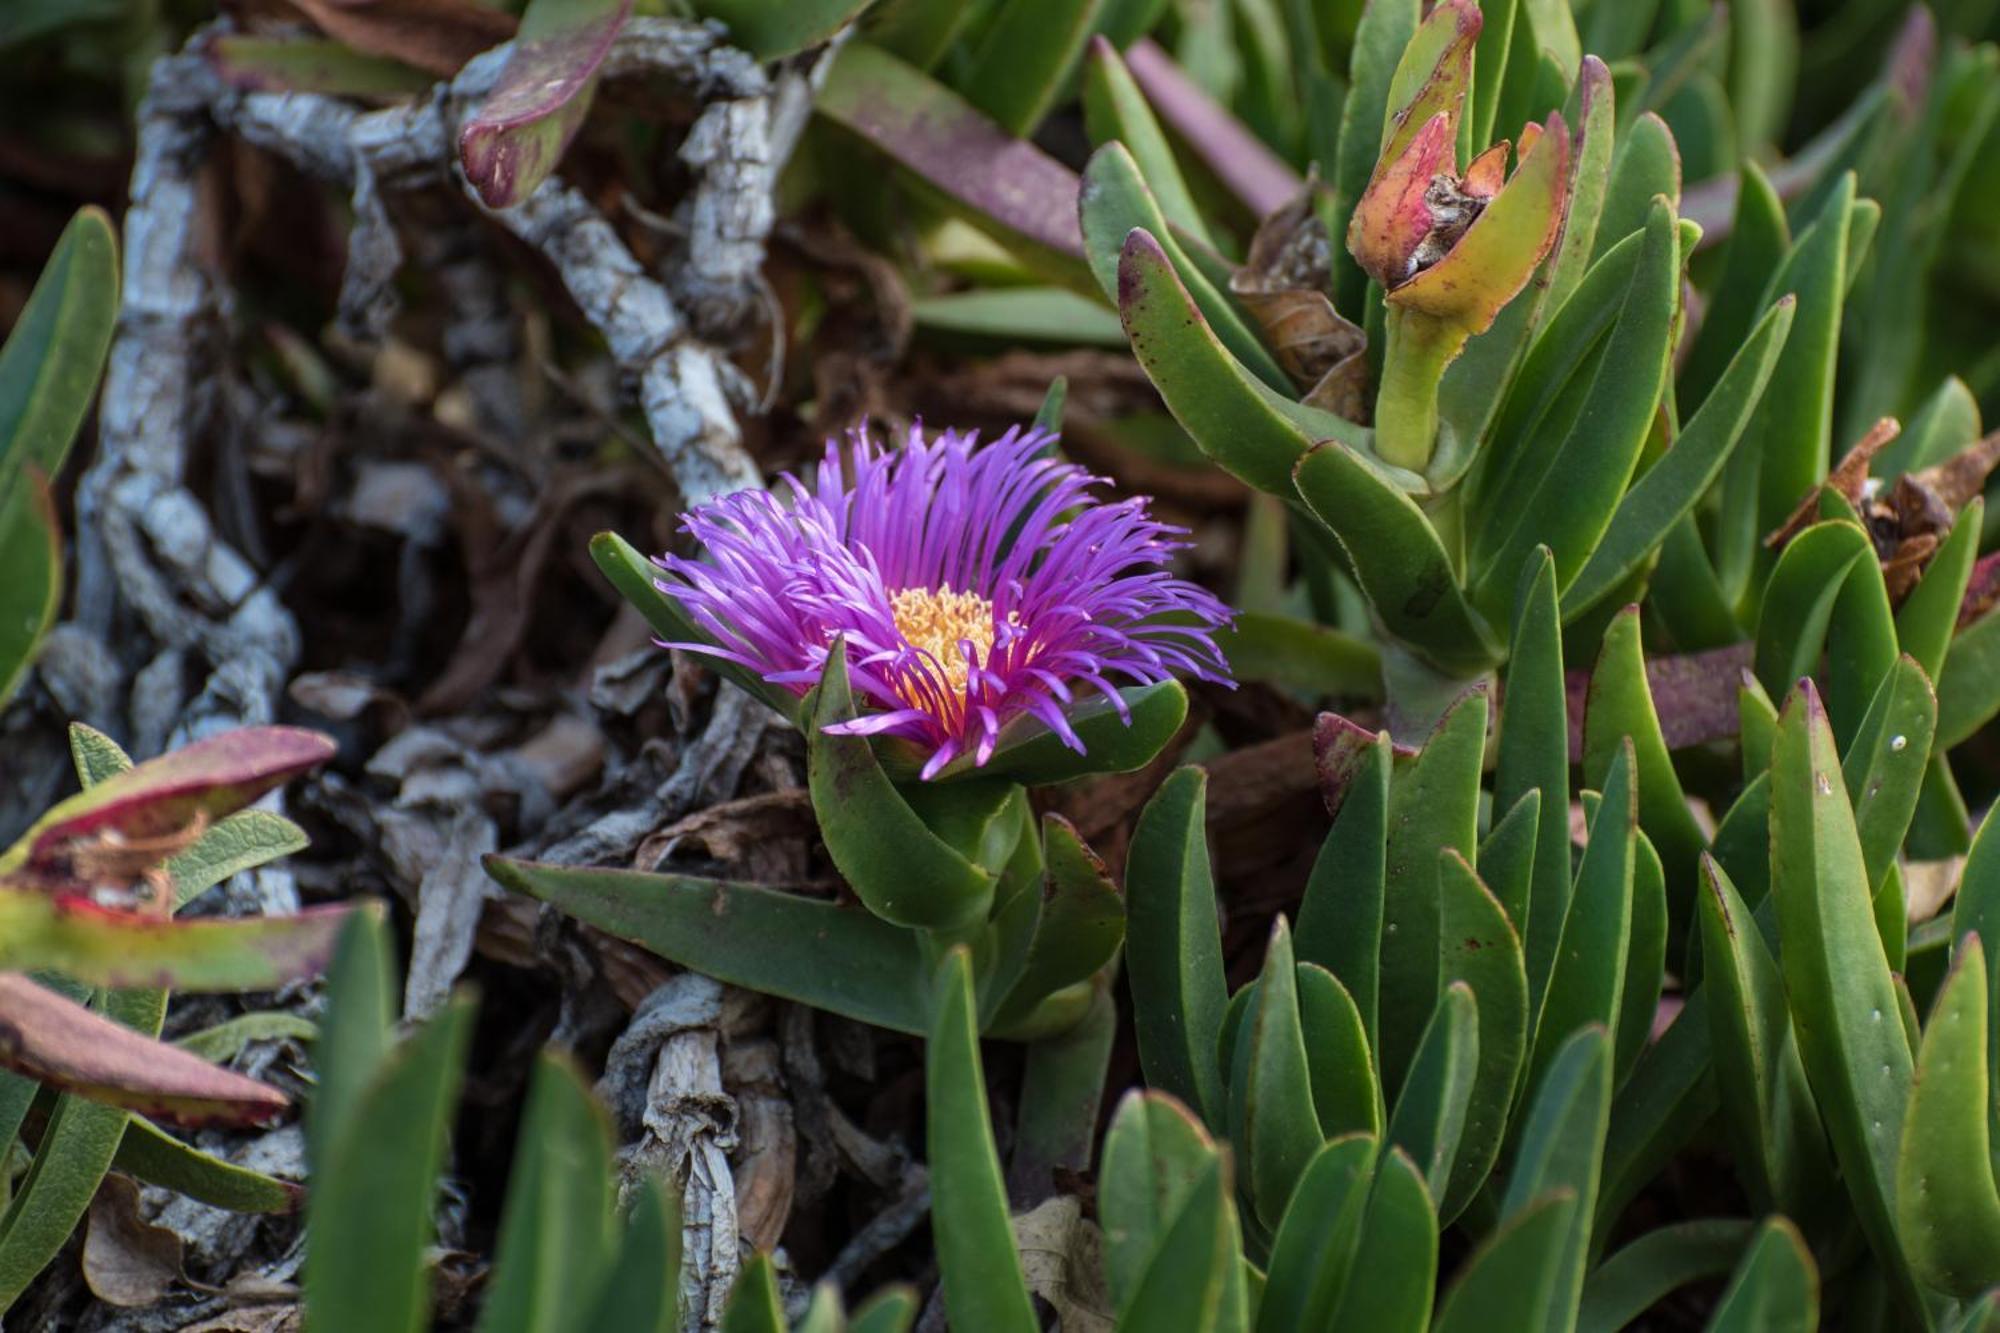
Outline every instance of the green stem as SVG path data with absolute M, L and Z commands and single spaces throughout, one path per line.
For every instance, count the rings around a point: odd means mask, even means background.
M 1385 463 L 1422 474 L 1428 467 L 1435 447 L 1438 428 L 1438 388 L 1445 369 L 1464 347 L 1465 332 L 1419 312 L 1390 305 L 1385 312 L 1385 343 L 1381 381 L 1376 402 L 1374 430 L 1375 452 Z

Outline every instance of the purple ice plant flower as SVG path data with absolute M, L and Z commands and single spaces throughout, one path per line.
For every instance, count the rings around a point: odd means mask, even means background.
M 663 557 L 660 591 L 676 599 L 711 642 L 670 645 L 728 660 L 801 695 L 816 684 L 833 643 L 845 638 L 852 688 L 868 709 L 833 732 L 902 735 L 929 749 L 927 779 L 964 754 L 983 766 L 1010 721 L 1036 717 L 1076 752 L 1084 748 L 1065 713 L 1080 689 L 1099 692 L 1130 722 L 1118 685 L 1159 683 L 1178 673 L 1227 684 L 1227 664 L 1212 637 L 1233 615 L 1217 597 L 1168 571 L 1168 560 L 1187 545 L 1185 530 L 1152 519 L 1144 499 L 1106 500 L 1100 479 L 1052 454 L 1053 434 L 1015 429 L 981 447 L 975 433 L 948 431 L 928 440 L 914 427 L 903 449 L 885 449 L 862 431 L 828 445 L 810 485 L 787 473 L 779 493 L 749 489 L 713 499 L 684 516 L 683 527 L 705 548 L 706 558 Z

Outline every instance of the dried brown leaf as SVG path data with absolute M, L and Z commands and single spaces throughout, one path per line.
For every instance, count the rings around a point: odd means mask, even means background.
M 363 53 L 393 58 L 441 77 L 452 76 L 475 55 L 512 37 L 519 21 L 504 11 L 468 0 L 288 0 L 299 11 L 326 34 Z
M 125 1175 L 113 1174 L 104 1177 L 89 1208 L 80 1264 L 85 1281 L 95 1296 L 111 1305 L 126 1308 L 148 1307 L 163 1298 L 181 1274 L 184 1248 L 180 1237 L 172 1230 L 147 1222 L 139 1213 L 139 1187 Z

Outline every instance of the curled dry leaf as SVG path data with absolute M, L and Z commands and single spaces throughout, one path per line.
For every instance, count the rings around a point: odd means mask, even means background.
M 80 1262 L 82 1273 L 93 1294 L 108 1304 L 126 1308 L 148 1307 L 163 1298 L 181 1274 L 184 1247 L 180 1237 L 172 1230 L 147 1222 L 139 1212 L 139 1189 L 127 1176 L 112 1174 L 104 1177 L 90 1206 Z
M 1084 1333 L 1108 1333 L 1115 1325 L 1115 1314 L 1106 1284 L 1102 1234 L 1096 1224 L 1082 1216 L 1081 1201 L 1073 1195 L 1055 1195 L 1027 1213 L 1013 1218 L 1014 1236 L 1029 1289 L 1056 1309 L 1059 1328 Z
M 1351 420 L 1365 422 L 1369 406 L 1364 330 L 1339 314 L 1327 294 L 1331 286 L 1332 245 L 1330 235 L 1314 204 L 1320 183 L 1310 178 L 1302 191 L 1284 207 L 1269 215 L 1259 226 L 1244 264 L 1231 276 L 1230 290 L 1257 322 L 1277 361 L 1303 393 L 1305 402 Z
M 269 1122 L 286 1109 L 289 1100 L 278 1090 L 210 1064 L 178 1048 L 144 1036 L 40 985 L 20 973 L 0 973 L 0 1064 L 62 1090 L 160 1119 L 191 1126 Z

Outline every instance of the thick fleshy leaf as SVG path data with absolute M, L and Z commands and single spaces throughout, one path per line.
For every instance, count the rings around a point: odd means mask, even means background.
M 845 641 L 833 645 L 817 690 L 808 739 L 808 780 L 823 839 L 835 866 L 870 910 L 893 925 L 956 929 L 984 919 L 994 894 L 994 875 L 934 832 L 887 776 L 866 737 L 829 733 L 828 727 L 853 720 L 856 712 L 847 674 Z
M 192 744 L 97 783 L 49 810 L 0 859 L 0 879 L 11 877 L 40 885 L 63 888 L 91 875 L 111 873 L 103 858 L 110 855 L 118 866 L 127 863 L 135 845 L 160 840 L 162 860 L 188 844 L 173 842 L 248 804 L 285 781 L 330 759 L 337 748 L 330 737 L 291 727 L 253 727 L 223 733 Z
M 1590 1026 L 1571 1034 L 1550 1062 L 1529 1104 L 1500 1213 L 1503 1220 L 1523 1215 L 1551 1191 L 1570 1190 L 1577 1201 L 1556 1270 L 1548 1328 L 1566 1333 L 1574 1327 L 1598 1193 L 1611 1097 L 1611 1055 L 1609 1034 L 1602 1027 Z
M 1334 1320 L 1325 1326 L 1336 1333 L 1364 1333 L 1392 1329 L 1422 1329 L 1428 1324 L 1436 1287 L 1437 1223 L 1421 1170 L 1400 1149 L 1386 1149 L 1378 1156 L 1374 1183 L 1364 1213 L 1351 1271 L 1366 1280 L 1346 1282 Z
M 1718 1301 L 1706 1326 L 1706 1333 L 1812 1333 L 1818 1327 L 1819 1301 L 1817 1270 L 1810 1249 L 1794 1225 L 1783 1217 L 1772 1217 L 1763 1226 L 1740 1262 L 1728 1288 Z
M 775 1268 L 769 1255 L 757 1250 L 745 1261 L 730 1292 L 720 1326 L 721 1333 L 788 1333 L 788 1322 L 784 1314 Z
M 119 307 L 119 259 L 111 220 L 102 209 L 91 207 L 80 210 L 65 228 L 0 351 L 0 502 L 8 499 L 30 467 L 52 483 L 89 408 L 110 343 Z
M 1121 1100 L 1105 1138 L 1099 1182 L 1099 1212 L 1104 1232 L 1106 1281 L 1114 1306 L 1121 1308 L 1129 1303 L 1196 1181 L 1219 1156 L 1219 1150 L 1196 1117 L 1172 1097 L 1160 1092 L 1133 1090 Z
M 1587 1278 L 1578 1319 L 1580 1333 L 1611 1333 L 1648 1322 L 1645 1316 L 1667 1296 L 1688 1284 L 1728 1273 L 1742 1254 L 1752 1226 L 1744 1220 L 1699 1218 L 1663 1225 L 1633 1240 L 1600 1264 Z
M 1671 760 L 1648 682 L 1638 606 L 1629 606 L 1613 617 L 1593 670 L 1584 717 L 1583 775 L 1586 786 L 1601 787 L 1621 743 L 1629 738 L 1635 759 L 1640 824 L 1659 851 L 1670 883 L 1681 884 L 1689 881 L 1707 840 L 1692 814 Z
M 1826 1206 L 1822 1193 L 1831 1182 L 1829 1151 L 1799 1056 L 1778 964 L 1726 872 L 1711 858 L 1702 858 L 1702 890 L 1697 901 L 1703 944 L 1704 976 L 1716 1084 L 1746 1190 L 1757 1208 L 1801 1209 L 1805 1206 Z
M 1357 1008 L 1371 1043 L 1378 1029 L 1379 963 L 1386 872 L 1385 863 L 1392 746 L 1385 732 L 1352 753 L 1351 762 L 1339 776 L 1345 797 L 1312 868 L 1301 904 L 1295 946 L 1299 959 L 1325 967 L 1340 983 Z
M 1023 973 L 1001 1012 L 1001 1023 L 1059 989 L 1087 980 L 1113 958 L 1124 938 L 1125 917 L 1123 897 L 1108 876 L 1103 863 L 1067 821 L 1053 814 L 1044 816 L 1042 826 L 1046 870 L 1040 915 Z
M 1743 341 L 1713 390 L 1664 455 L 1643 473 L 1621 499 L 1603 538 L 1562 596 L 1565 615 L 1571 618 L 1581 614 L 1636 571 L 1720 476 L 1763 393 L 1790 330 L 1796 301 L 1788 295 L 1772 306 Z
M 630 1330 L 634 1333 L 671 1333 L 679 1327 L 679 1282 L 682 1265 L 681 1199 L 671 1195 L 659 1177 L 648 1173 L 632 1185 L 632 1201 L 619 1242 L 617 1256 L 584 1328 Z M 884 1333 L 906 1333 L 906 1325 L 894 1325 Z
M 1431 1197 L 1441 1198 L 1451 1178 L 1475 1084 L 1479 1050 L 1478 1011 L 1471 986 L 1455 980 L 1443 989 L 1415 1052 L 1391 1114 L 1384 1142 L 1409 1154 L 1424 1172 Z
M 1381 652 L 1369 638 L 1290 616 L 1265 612 L 1238 610 L 1233 628 L 1216 633 L 1215 642 L 1228 661 L 1233 678 L 1240 683 L 1261 682 L 1301 691 L 1309 695 L 1365 699 L 1381 695 Z
M 1468 1204 L 1493 1168 L 1502 1143 L 1525 1052 L 1527 1021 L 1527 984 L 1521 942 L 1504 909 L 1462 856 L 1448 849 L 1441 854 L 1440 882 L 1442 978 L 1448 985 L 1467 985 L 1477 1005 L 1477 1062 L 1449 1186 L 1438 1191 L 1440 1221 L 1449 1222 Z
M 1447 847 L 1469 858 L 1476 853 L 1480 776 L 1487 731 L 1488 701 L 1484 689 L 1463 694 L 1446 713 L 1414 762 L 1391 779 L 1381 959 L 1378 1064 L 1385 1095 L 1398 1089 L 1441 988 L 1439 857 Z
M 356 1096 L 343 1102 L 334 1121 L 321 1115 L 323 1150 L 308 1203 L 308 1227 L 319 1240 L 308 1253 L 303 1283 L 307 1316 L 316 1327 L 368 1329 L 389 1333 L 416 1333 L 428 1326 L 431 1306 L 428 1258 L 440 1171 L 472 1027 L 473 1001 L 456 997 L 414 1035 L 380 1058 Z M 344 995 L 335 991 L 336 1008 Z
M 1916 1303 L 1894 1230 L 1895 1162 L 1912 1074 L 1912 1051 L 1897 1016 L 1900 1003 L 1874 920 L 1863 855 L 1823 705 L 1811 681 L 1803 681 L 1785 705 L 1774 749 L 1771 789 L 1772 870 L 1783 948 L 1780 958 L 1806 1073 L 1863 1230 L 1886 1268 L 1899 1279 L 1907 1301 Z
M 1378 1144 L 1374 1136 L 1352 1133 L 1324 1144 L 1307 1168 L 1272 1244 L 1267 1282 L 1257 1315 L 1256 1333 L 1290 1333 L 1294 1330 L 1327 1327 L 1348 1283 L 1373 1176 Z
M 279 1090 L 226 1070 L 139 1033 L 17 973 L 0 973 L 0 1064 L 60 1089 L 157 1118 L 191 1125 L 259 1123 L 270 1121 L 290 1104 Z
M 1016 136 L 1030 136 L 1051 105 L 1066 90 L 1101 6 L 1101 0 L 1041 0 L 1037 4 L 1007 6 L 997 10 L 954 84 L 966 99 Z M 849 9 L 862 8 L 860 0 L 847 0 Z M 747 8 L 758 7 L 753 0 L 736 0 Z
M 1086 165 L 1077 205 L 1087 260 L 1100 288 L 1113 303 L 1121 303 L 1121 255 L 1134 228 L 1143 228 L 1170 261 L 1176 275 L 1211 330 L 1243 370 L 1249 371 L 1266 389 L 1289 395 L 1292 381 L 1224 286 L 1211 282 L 1169 226 L 1169 217 L 1142 175 L 1138 161 L 1124 144 L 1112 141 L 1097 150 Z
M 1296 1184 L 1324 1140 L 1315 1106 L 1300 1012 L 1294 960 L 1288 927 L 1282 915 L 1275 920 L 1265 956 L 1264 965 L 1244 1019 L 1245 1029 L 1237 1042 L 1230 1082 L 1230 1128 L 1232 1141 L 1245 1162 L 1257 1216 L 1265 1227 L 1275 1231 Z
M 2000 712 L 2000 611 L 1991 611 L 1961 628 L 1951 640 L 1937 684 L 1939 707 L 1938 747 L 1947 749 L 1965 741 Z
M 1921 667 L 1910 656 L 1902 656 L 1883 680 L 1847 749 L 1843 764 L 1843 781 L 1853 800 L 1856 824 L 1871 894 L 1880 886 L 1894 864 L 1919 801 L 1937 720 L 1937 698 Z
M 1148 1084 L 1183 1100 L 1212 1125 L 1224 1124 L 1226 1107 L 1216 1055 L 1228 1000 L 1204 820 L 1206 773 L 1189 766 L 1173 773 L 1144 808 L 1134 831 L 1126 866 L 1127 954 L 1140 1056 Z
M 554 170 L 589 110 L 599 70 L 631 9 L 631 0 L 529 0 L 510 54 L 494 88 L 465 121 L 460 131 L 459 150 L 465 175 L 488 208 L 507 209 L 527 199 Z
M 1805 529 L 1786 545 L 1768 582 L 1757 629 L 1756 672 L 1760 682 L 1774 697 L 1817 666 L 1847 572 L 1860 560 L 1873 561 L 1873 550 L 1866 533 L 1853 523 L 1829 520 Z
M 1674 214 L 1661 202 L 1648 217 L 1618 313 L 1599 347 L 1581 361 L 1592 373 L 1562 390 L 1560 400 L 1514 448 L 1524 461 L 1482 498 L 1498 518 L 1476 531 L 1474 545 L 1475 601 L 1493 615 L 1508 609 L 1522 564 L 1539 544 L 1549 546 L 1555 557 L 1559 589 L 1573 581 L 1601 540 L 1626 489 L 1651 425 L 1666 381 L 1679 273 Z M 1565 322 L 1560 317 L 1543 337 L 1557 337 Z M 1588 276 L 1571 306 L 1593 290 Z M 1521 382 L 1536 369 L 1532 352 Z M 1436 274 L 1458 257 L 1454 256 L 1425 275 Z M 1504 410 L 1497 429 L 1507 429 L 1508 415 Z M 1477 237 L 1477 223 L 1460 248 Z
M 1952 967 L 1924 1029 L 1898 1155 L 1896 1185 L 1897 1230 L 1915 1271 L 1925 1284 L 1959 1297 L 1971 1297 L 2000 1282 L 2000 1197 L 1990 1165 L 1989 1005 L 1987 964 L 1979 935 L 1966 934 L 1955 947 Z
M 1084 71 L 1083 94 L 1086 127 L 1094 145 L 1121 142 L 1134 159 L 1142 177 L 1169 222 L 1203 243 L 1214 243 L 1164 131 L 1116 46 L 1101 34 L 1092 38 Z M 1086 196 L 1089 188 L 1086 171 Z
M 291 1214 L 304 1205 L 305 1187 L 232 1163 L 203 1152 L 138 1117 L 130 1117 L 112 1163 L 113 1169 L 216 1207 L 244 1213 Z
M 1335 975 L 1316 964 L 1302 961 L 1296 966 L 1299 1018 L 1305 1046 L 1312 1101 L 1322 1136 L 1329 1139 L 1355 1132 L 1380 1134 L 1383 1118 L 1381 1091 L 1376 1078 L 1369 1035 L 1356 1002 Z
M 1460 1270 L 1447 1291 L 1433 1327 L 1434 1333 L 1483 1333 L 1487 1330 L 1540 1328 L 1546 1325 L 1576 1208 L 1575 1194 L 1568 1190 L 1555 1190 L 1525 1207 L 1488 1235 Z
M 1678 212 L 1681 189 L 1681 167 L 1678 149 L 1671 130 L 1659 116 L 1647 111 L 1620 134 L 1609 176 L 1595 246 L 1598 255 L 1645 226 L 1656 198 L 1662 198 Z
M 1217 1156 L 1206 1163 L 1186 1194 L 1128 1302 L 1121 1305 L 1118 1329 L 1132 1331 L 1169 1326 L 1188 1329 L 1192 1333 L 1218 1333 L 1226 1327 L 1240 1326 L 1240 1317 L 1231 1322 L 1224 1313 L 1233 1295 L 1229 1275 L 1240 1264 L 1230 1213 L 1227 1159 Z
M 757 885 L 697 877 L 548 865 L 492 857 L 486 869 L 504 886 L 554 905 L 577 918 L 674 961 L 729 982 L 900 1031 L 921 1034 L 927 1027 L 920 955 L 915 936 L 860 909 Z
M 1622 743 L 1608 770 L 1577 877 L 1549 985 L 1537 1016 L 1526 1084 L 1531 1093 L 1544 1080 L 1572 1034 L 1589 1025 L 1612 1027 L 1620 1011 L 1630 946 L 1637 807 L 1632 746 Z
M 54 898 L 38 892 L 0 888 L 0 968 L 54 970 L 97 986 L 205 992 L 270 991 L 319 973 L 327 964 L 350 906 L 342 904 L 312 908 L 290 917 L 201 918 L 184 922 L 102 908 L 81 897 Z
M 1576 124 L 1571 166 L 1570 196 L 1559 236 L 1545 271 L 1545 289 L 1539 297 L 1534 322 L 1538 329 L 1567 301 L 1587 272 L 1605 206 L 1615 139 L 1616 102 L 1610 70 L 1596 55 L 1586 55 L 1580 65 L 1572 97 Z M 1490 126 L 1483 137 L 1475 127 L 1475 142 L 1486 142 L 1498 126 Z M 1475 97 L 1484 102 L 1485 90 L 1476 82 Z M 1489 14 L 1488 31 L 1495 26 Z
M 578 1293 L 595 1289 L 613 1262 L 612 1130 L 609 1119 L 577 1068 L 566 1056 L 545 1051 L 536 1062 L 518 1134 L 480 1333 L 540 1333 L 544 1330 L 583 1329 Z
M 1949 535 L 1925 568 L 1922 577 L 1896 613 L 1896 629 L 1900 649 L 1911 656 L 1931 680 L 1936 680 L 1945 663 L 1978 550 L 1984 517 L 1984 498 L 1976 496 L 1955 519 Z
M 1064 281 L 1083 276 L 1081 239 L 1076 222 L 1077 178 L 1071 171 L 1026 141 L 1013 136 L 958 95 L 886 52 L 859 41 L 848 43 L 837 56 L 815 103 L 815 111 L 852 131 L 939 192 L 971 220 L 1042 269 Z
M 1492 664 L 1499 654 L 1487 624 L 1469 603 L 1455 576 L 1453 562 L 1430 521 L 1416 503 L 1364 454 L 1334 439 L 1315 446 L 1298 461 L 1292 473 L 1296 492 L 1338 541 L 1383 627 L 1439 667 L 1455 675 L 1472 674 Z
M 1003 1179 L 993 1144 L 991 1122 L 980 1064 L 970 953 L 960 946 L 950 951 L 939 966 L 933 997 L 935 1007 L 926 1054 L 926 1104 L 933 1233 L 943 1279 L 944 1299 L 954 1327 L 973 1333 L 1033 1333 L 1037 1326 L 1014 1240 Z
M 62 562 L 61 532 L 53 499 L 41 470 L 32 467 L 8 489 L 0 489 L 0 566 L 9 572 L 0 586 L 0 705 L 4 705 L 21 684 L 59 610 L 62 596 Z
M 756 0 L 698 0 L 691 6 L 700 16 L 718 19 L 728 26 L 731 43 L 748 51 L 762 62 L 777 60 L 828 41 L 867 7 L 867 0 L 789 0 L 784 4 L 760 3 Z
M 1570 806 L 1567 696 L 1554 560 L 1547 548 L 1537 548 L 1523 563 L 1516 592 L 1493 790 L 1495 809 L 1512 810 L 1531 791 L 1539 794 L 1540 808 L 1551 813 L 1538 823 L 1530 892 L 1525 912 L 1513 922 L 1522 935 L 1529 990 L 1529 1015 L 1538 1013 L 1568 910 L 1572 880 L 1571 853 L 1567 820 L 1554 817 Z
M 1364 442 L 1367 433 L 1340 418 L 1291 401 L 1257 379 L 1215 335 L 1157 238 L 1142 229 L 1125 236 L 1118 266 L 1118 304 L 1133 351 L 1176 418 L 1206 455 L 1227 471 L 1259 489 L 1285 497 L 1292 495 L 1292 468 L 1318 439 L 1337 439 L 1353 444 Z

